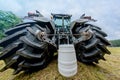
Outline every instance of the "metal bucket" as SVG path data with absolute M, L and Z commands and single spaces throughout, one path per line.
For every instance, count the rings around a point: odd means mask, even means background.
M 70 77 L 75 75 L 77 72 L 77 61 L 75 52 L 74 45 L 70 44 L 66 44 L 62 45 L 59 45 L 58 56 L 58 70 L 60 73 L 62 75 L 66 77 Z

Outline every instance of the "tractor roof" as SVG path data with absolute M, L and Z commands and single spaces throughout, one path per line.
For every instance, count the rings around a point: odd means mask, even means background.
M 51 14 L 53 17 L 54 18 L 62 19 L 60 18 L 64 17 L 64 19 L 69 19 L 73 16 L 72 15 L 66 14 L 55 14 L 51 13 Z

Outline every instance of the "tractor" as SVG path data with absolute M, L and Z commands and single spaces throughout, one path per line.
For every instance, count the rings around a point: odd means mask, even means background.
M 90 23 L 91 21 L 93 22 L 97 21 L 88 16 L 84 16 L 86 15 L 84 14 L 79 18 L 78 19 L 71 22 L 71 19 L 72 15 L 66 14 L 51 14 L 51 19 L 48 19 L 43 16 L 39 11 L 36 11 L 36 13 L 28 13 L 28 16 L 25 17 L 26 21 L 22 23 L 16 25 L 16 26 L 9 29 L 5 31 L 5 33 L 6 37 L 1 40 L 0 41 L 0 45 L 3 49 L 1 50 L 0 59 L 0 60 L 4 60 L 6 66 L 1 69 L 1 71 L 4 71 L 9 68 L 15 69 L 14 70 L 13 74 L 16 74 L 22 71 L 29 72 L 37 71 L 42 69 L 46 67 L 52 61 L 55 56 L 55 54 L 59 55 L 59 52 L 62 50 L 66 52 L 66 50 L 69 52 L 71 56 L 67 55 L 67 56 L 61 52 L 61 55 L 57 57 L 61 59 L 61 58 L 66 56 L 67 57 L 63 59 L 71 59 L 74 57 L 75 62 L 76 60 L 85 63 L 85 64 L 98 63 L 100 59 L 105 60 L 104 55 L 106 54 L 110 54 L 110 51 L 105 47 L 111 44 L 109 42 L 105 37 L 108 35 L 104 32 L 103 32 L 101 28 L 97 26 Z M 73 52 L 75 54 L 71 55 Z M 74 51 L 72 52 L 69 51 Z

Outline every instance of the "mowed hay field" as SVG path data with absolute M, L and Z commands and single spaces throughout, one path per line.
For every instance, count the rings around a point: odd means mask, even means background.
M 105 55 L 105 57 L 107 61 L 100 60 L 99 63 L 100 64 L 87 65 L 80 62 L 78 62 L 78 73 L 74 76 L 70 78 L 66 78 L 60 75 L 58 71 L 57 64 L 57 60 L 53 60 L 48 66 L 48 67 L 44 69 L 37 72 L 36 72 L 29 74 L 25 74 L 22 72 L 17 75 L 12 75 L 13 70 L 11 69 L 9 69 L 3 72 L 0 72 L 0 80 L 120 80 L 120 47 L 109 47 L 108 49 L 110 50 L 112 54 L 110 55 Z M 0 69 L 5 66 L 5 65 L 3 61 L 0 61 Z

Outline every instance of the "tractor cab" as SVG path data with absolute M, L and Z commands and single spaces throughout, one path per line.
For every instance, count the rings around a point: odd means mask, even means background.
M 58 38 L 59 42 L 58 40 L 58 44 L 67 44 L 71 43 L 69 39 L 70 35 L 69 37 L 70 31 L 70 27 L 71 19 L 72 15 L 64 14 L 50 14 L 52 15 L 52 19 L 55 24 L 56 29 L 56 33 L 59 35 Z
M 52 19 L 55 24 L 55 26 L 58 31 L 61 30 L 68 30 L 70 27 L 71 19 L 72 15 L 66 14 L 50 14 L 52 15 Z

